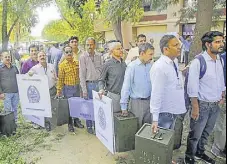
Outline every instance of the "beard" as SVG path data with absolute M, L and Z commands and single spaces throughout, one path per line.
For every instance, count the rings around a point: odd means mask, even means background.
M 218 55 L 224 53 L 224 47 L 221 47 L 217 49 L 214 49 L 212 45 L 210 48 L 211 53 L 216 54 L 214 55 Z

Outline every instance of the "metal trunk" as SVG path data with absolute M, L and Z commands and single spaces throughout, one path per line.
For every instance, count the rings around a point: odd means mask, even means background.
M 3 135 L 9 136 L 15 132 L 16 132 L 16 126 L 14 114 L 13 112 L 2 112 L 4 113 L 0 113 L 0 134 Z
M 124 152 L 132 150 L 136 149 L 135 148 L 135 135 L 138 130 L 138 118 L 135 117 L 134 114 L 130 113 L 128 117 L 123 117 L 122 118 L 121 113 L 115 113 L 114 116 L 115 137 L 115 146 L 116 152 Z
M 170 130 L 162 129 L 160 129 L 158 134 L 156 135 L 152 134 L 151 128 L 151 124 L 145 124 L 138 132 L 136 135 L 135 143 L 136 157 L 136 164 L 170 164 L 172 163 L 172 159 L 174 142 L 174 131 Z

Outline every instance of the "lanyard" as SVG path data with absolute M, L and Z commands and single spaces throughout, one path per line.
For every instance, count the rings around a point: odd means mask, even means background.
M 179 79 L 179 75 L 177 67 L 174 61 L 173 63 L 174 67 L 177 77 L 178 81 Z
M 44 68 L 45 75 L 47 75 L 47 68 L 48 67 Z

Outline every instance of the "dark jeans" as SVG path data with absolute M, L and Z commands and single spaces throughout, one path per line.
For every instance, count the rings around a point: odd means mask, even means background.
M 200 113 L 199 119 L 196 121 L 192 119 L 191 118 L 190 125 L 190 130 L 188 138 L 187 145 L 186 156 L 190 158 L 194 159 L 195 155 L 198 154 L 203 154 L 205 151 L 205 146 L 207 143 L 209 137 L 213 130 L 218 116 L 219 116 L 220 110 L 220 109 L 217 103 L 208 103 L 200 101 L 199 103 Z
M 185 51 L 185 65 L 187 66 L 189 63 L 189 52 Z
M 98 91 L 98 83 L 95 83 L 87 82 L 87 89 L 88 95 L 88 99 L 93 99 L 92 90 L 97 91 Z M 87 128 L 92 128 L 93 127 L 93 123 L 95 123 L 91 120 L 86 120 L 86 124 Z
M 159 119 L 158 123 L 159 127 L 161 127 L 167 129 L 174 129 L 177 116 L 178 115 L 167 113 L 160 113 L 159 115 Z
M 73 86 L 66 86 L 65 84 L 63 91 L 63 93 L 64 97 L 68 99 L 72 97 L 79 97 L 80 95 L 80 86 L 79 85 Z M 72 117 L 69 117 L 69 124 L 72 124 L 73 126 L 73 121 Z M 74 119 L 78 120 L 80 119 L 76 118 Z

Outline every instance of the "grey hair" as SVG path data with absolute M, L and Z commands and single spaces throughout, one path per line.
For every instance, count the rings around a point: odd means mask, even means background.
M 88 38 L 87 38 L 86 42 L 90 40 L 91 40 L 95 43 L 93 44 L 96 44 L 96 42 L 95 38 L 91 37 L 90 37 Z
M 165 35 L 165 37 L 164 35 L 160 41 L 160 48 L 162 53 L 164 53 L 164 49 L 163 51 L 164 48 L 169 46 L 169 41 L 177 37 L 173 35 Z
M 115 49 L 113 48 L 117 48 L 115 47 L 122 44 L 119 42 L 113 42 L 108 44 L 109 51 L 113 51 Z
M 149 43 L 144 43 L 138 46 L 139 48 L 139 54 L 142 54 L 140 53 L 145 52 L 149 49 L 154 50 L 154 47 Z

